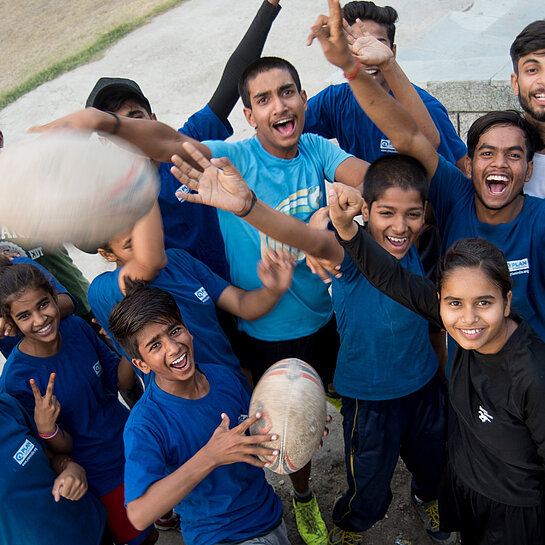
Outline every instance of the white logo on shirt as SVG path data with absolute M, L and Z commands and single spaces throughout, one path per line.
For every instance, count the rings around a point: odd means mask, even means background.
M 184 185 L 181 185 L 176 191 L 175 193 L 179 192 L 189 194 L 187 193 L 191 193 L 191 189 Z M 181 203 L 185 203 L 186 202 L 183 198 L 179 197 L 175 194 L 176 197 Z
M 201 286 L 194 294 L 201 302 L 206 303 L 210 298 L 210 297 L 207 292 L 203 286 Z
M 493 418 L 493 416 L 489 413 L 481 406 L 479 406 L 479 418 L 483 423 L 492 422 Z
M 511 275 L 525 274 L 529 274 L 529 268 L 530 270 L 529 261 L 528 257 L 523 259 L 510 261 L 507 262 L 509 271 Z
M 101 365 L 99 361 L 97 361 L 93 366 L 93 370 L 94 370 L 97 376 L 99 376 L 101 375 L 103 370 Z
M 33 443 L 27 439 L 24 442 L 14 455 L 13 458 L 19 465 L 24 466 L 28 461 L 35 453 L 37 451 L 37 447 Z
M 380 142 L 380 151 L 383 152 L 396 153 L 397 151 L 393 145 L 391 144 L 390 140 L 386 138 L 382 138 Z

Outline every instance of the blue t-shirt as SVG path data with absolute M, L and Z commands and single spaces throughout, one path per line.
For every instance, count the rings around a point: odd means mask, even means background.
M 165 248 L 182 248 L 207 265 L 217 274 L 223 278 L 229 281 L 228 270 L 223 243 L 219 229 L 217 216 L 214 208 L 200 204 L 188 203 L 175 197 L 176 190 L 187 191 L 186 187 L 181 185 L 179 181 L 170 173 L 171 163 L 161 163 L 159 167 L 160 189 L 158 200 L 164 226 Z M 224 124 L 210 108 L 207 104 L 204 108 L 192 115 L 178 132 L 200 141 L 212 139 L 223 140 L 234 134 L 232 128 L 228 121 Z
M 502 250 L 506 257 L 513 282 L 512 309 L 525 318 L 541 338 L 545 340 L 545 252 L 544 248 L 545 232 L 545 200 L 526 195 L 522 209 L 518 215 L 512 222 L 495 225 L 484 224 L 478 220 L 475 208 L 475 193 L 473 185 L 460 171 L 440 157 L 437 169 L 430 185 L 429 200 L 434 209 L 442 237 L 443 253 L 457 240 L 468 237 L 481 237 L 494 244 Z
M 125 498 L 128 503 L 142 496 L 153 483 L 167 476 L 186 462 L 205 445 L 221 422 L 221 412 L 228 415 L 231 427 L 235 427 L 248 412 L 249 397 L 231 371 L 218 365 L 204 365 L 199 368 L 207 377 L 210 387 L 208 394 L 200 399 L 185 399 L 166 393 L 153 382 L 132 410 L 124 432 L 126 464 L 125 471 Z M 273 527 L 283 515 L 281 501 L 267 482 L 263 470 L 244 462 L 217 467 L 206 477 L 174 508 L 180 516 L 183 536 L 187 545 L 210 545 L 223 541 L 241 541 L 259 534 Z
M 288 160 L 275 157 L 265 151 L 256 137 L 235 143 L 213 142 L 204 142 L 210 149 L 214 157 L 228 157 L 241 173 L 249 187 L 255 192 L 258 198 L 273 208 L 307 222 L 315 211 L 326 204 L 324 177 L 333 182 L 336 169 L 349 155 L 334 144 L 316 135 L 305 134 L 300 137 L 297 157 Z M 304 254 L 294 250 L 299 261 L 295 269 L 292 286 L 270 313 L 254 322 L 239 320 L 239 328 L 252 337 L 267 341 L 277 341 L 294 339 L 313 334 L 327 323 L 332 314 L 330 298 L 326 286 L 304 263 Z M 269 246 L 275 248 L 283 246 L 229 212 L 218 210 L 218 216 L 227 254 L 232 282 L 237 286 L 249 290 L 261 287 L 256 268 L 258 262 Z
M 26 257 L 14 257 L 12 261 L 14 264 L 21 263 L 29 263 L 39 268 L 50 284 L 54 287 L 57 294 L 62 294 L 60 293 L 69 294 L 77 308 L 77 302 L 47 269 L 31 259 Z M 5 358 L 7 359 L 13 348 L 19 343 L 22 337 L 19 333 L 18 335 L 11 337 L 5 337 L 0 339 L 0 351 Z
M 230 284 L 215 274 L 206 266 L 181 249 L 167 249 L 167 264 L 150 284 L 151 287 L 165 290 L 173 296 L 180 310 L 183 319 L 188 329 L 194 338 L 194 355 L 196 363 L 204 363 L 217 362 L 230 367 L 237 375 L 241 375 L 240 363 L 234 354 L 228 340 L 217 319 L 215 303 L 223 292 Z M 114 306 L 122 300 L 123 295 L 119 286 L 119 273 L 121 269 L 103 273 L 94 279 L 89 289 L 88 300 L 92 310 L 101 325 L 112 339 L 120 353 L 124 353 L 109 331 L 109 316 Z M 147 375 L 144 378 L 146 385 L 151 377 Z
M 0 503 L 3 507 L 0 511 L 0 545 L 27 544 L 54 545 L 96 545 L 100 543 L 105 522 L 105 510 L 101 502 L 89 493 L 85 494 L 79 501 L 72 501 L 62 498 L 56 503 L 52 494 L 52 488 L 57 475 L 52 469 L 44 452 L 44 447 L 36 432 L 33 422 L 22 406 L 12 397 L 4 393 L 0 397 L 0 470 L 2 477 L 0 481 Z
M 110 351 L 98 338 L 88 324 L 78 317 L 70 316 L 60 321 L 61 347 L 58 353 L 50 357 L 36 357 L 22 353 L 17 346 L 6 362 L 0 380 L 0 391 L 8 393 L 20 401 L 29 415 L 34 413 L 35 401 L 29 382 L 32 377 L 44 395 L 52 371 L 56 373 L 54 393 L 62 407 L 57 423 L 70 434 L 73 440 L 72 457 L 86 469 L 90 491 L 100 497 L 108 493 L 123 483 L 124 462 L 122 436 L 123 429 L 129 410 L 119 402 L 117 396 L 117 375 L 119 358 Z
M 388 139 L 369 118 L 360 106 L 354 96 L 348 83 L 336 85 L 330 85 L 308 101 L 304 131 L 318 134 L 329 139 L 336 138 L 343 149 L 359 158 L 371 162 L 385 154 L 397 152 Z M 448 112 L 440 102 L 420 87 L 414 86 L 433 120 L 440 134 L 440 144 L 437 151 L 450 162 L 454 163 L 466 154 L 467 148 L 457 134 L 448 116 Z
M 394 399 L 413 393 L 429 382 L 438 370 L 438 361 L 429 340 L 429 327 L 427 321 L 375 289 L 360 272 L 346 252 L 341 267 L 343 275 L 332 281 L 332 297 L 341 341 L 334 378 L 334 385 L 337 392 L 346 397 L 373 401 Z M 409 252 L 399 261 L 404 267 L 418 275 L 425 276 L 422 264 L 415 248 L 411 247 Z

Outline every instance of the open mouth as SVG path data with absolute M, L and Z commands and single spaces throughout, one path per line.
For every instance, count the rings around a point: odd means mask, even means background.
M 509 177 L 505 175 L 496 174 L 492 174 L 485 178 L 486 185 L 490 193 L 494 195 L 502 195 L 506 190 L 508 186 L 509 182 Z
M 365 72 L 371 76 L 372 76 L 376 75 L 379 71 L 377 68 L 365 68 Z
M 294 133 L 295 129 L 295 122 L 294 118 L 290 117 L 291 118 L 285 118 L 280 120 L 273 123 L 273 128 L 277 131 L 283 136 L 290 136 Z
M 459 328 L 458 330 L 461 334 L 461 335 L 469 340 L 477 338 L 484 330 L 484 328 L 480 328 L 464 329 Z
M 545 89 L 538 89 L 532 93 L 532 98 L 541 105 L 545 105 Z
M 401 249 L 405 247 L 407 243 L 408 239 L 408 237 L 402 237 L 386 236 L 386 238 L 390 244 L 392 246 L 396 249 Z
M 189 365 L 190 359 L 189 361 L 188 353 L 186 352 L 179 357 L 170 364 L 170 368 L 171 367 L 177 370 L 185 370 Z

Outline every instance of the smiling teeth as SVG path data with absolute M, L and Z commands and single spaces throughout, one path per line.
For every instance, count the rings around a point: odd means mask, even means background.
M 398 238 L 400 237 L 387 236 L 388 240 L 389 240 L 395 243 L 402 243 L 407 241 L 407 239 L 406 237 Z
M 508 177 L 504 175 L 489 175 L 491 176 L 487 176 L 486 180 L 488 181 L 507 182 L 509 181 Z
M 173 366 L 180 364 L 183 361 L 187 354 L 185 353 L 177 359 L 173 361 L 170 365 Z
M 379 71 L 376 69 L 367 69 L 369 70 L 365 70 L 367 74 L 373 75 L 377 73 Z
M 282 119 L 282 120 L 275 122 L 274 125 L 275 126 L 288 123 L 292 120 L 290 119 Z
M 42 328 L 38 330 L 38 333 L 43 333 L 45 332 L 50 328 L 51 324 L 48 324 Z
M 470 329 L 472 330 L 466 329 L 462 329 L 461 331 L 466 334 L 473 335 L 474 335 L 480 332 L 483 329 Z

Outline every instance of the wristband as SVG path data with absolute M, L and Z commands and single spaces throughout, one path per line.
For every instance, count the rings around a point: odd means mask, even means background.
M 48 440 L 46 439 L 51 439 L 56 436 L 59 431 L 59 427 L 57 423 L 54 432 L 50 434 L 46 434 L 38 433 L 39 436 L 43 439 Z
M 344 77 L 349 81 L 355 78 L 357 74 L 358 74 L 360 70 L 362 65 L 360 60 L 356 57 L 354 55 L 355 61 L 356 59 L 357 64 L 355 68 L 352 73 L 348 75 L 344 72 Z
M 64 472 L 65 466 L 68 462 L 74 462 L 73 458 L 67 457 L 61 462 L 60 467 L 60 473 Z
M 245 217 L 251 212 L 255 205 L 257 201 L 257 197 L 254 191 L 252 189 L 251 193 L 252 195 L 252 199 L 249 207 L 247 211 L 246 211 L 241 214 L 234 214 L 237 216 L 241 218 Z
M 115 135 L 119 130 L 121 125 L 121 121 L 119 117 L 116 113 L 109 111 L 104 112 L 111 115 L 115 118 L 115 125 L 113 129 L 110 133 L 111 135 Z

